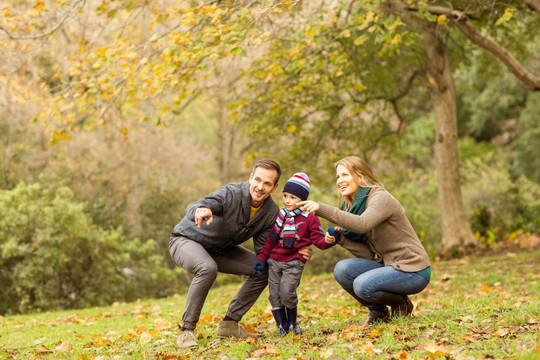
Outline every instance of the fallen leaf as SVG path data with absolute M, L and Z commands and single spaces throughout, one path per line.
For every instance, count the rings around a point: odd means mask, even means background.
M 37 339 L 34 343 L 34 345 L 38 345 L 42 343 L 47 340 L 47 337 L 43 337 L 39 339 Z
M 33 351 L 37 354 L 50 353 L 54 352 L 53 351 L 45 348 L 37 348 Z
M 280 354 L 279 350 L 277 348 L 270 344 L 269 344 L 265 346 L 266 350 L 268 353 L 276 356 Z
M 257 333 L 257 329 L 252 325 L 241 324 L 245 329 L 248 333 L 255 333 L 253 334 Z
M 432 343 L 428 343 L 424 345 L 423 349 L 428 352 L 434 355 L 439 356 L 449 356 L 450 354 L 445 347 L 441 346 L 437 346 L 437 345 Z
M 483 284 L 480 290 L 483 292 L 487 292 L 493 289 L 492 288 L 492 287 L 486 284 Z
M 266 350 L 264 349 L 259 349 L 255 350 L 252 354 L 252 356 L 257 357 L 261 357 L 265 355 L 266 354 Z
M 71 343 L 63 342 L 61 344 L 57 346 L 54 350 L 54 352 L 58 353 L 62 353 L 67 351 L 71 349 L 72 347 Z
M 155 330 L 157 331 L 168 328 L 171 326 L 169 322 L 165 319 L 161 318 L 158 318 L 154 320 L 153 325 Z
M 337 355 L 333 355 L 328 358 L 330 360 L 341 360 L 343 359 L 340 355 L 336 354 Z
M 152 338 L 152 335 L 146 332 L 143 332 L 140 336 L 139 342 L 142 344 L 145 344 L 150 342 Z
M 407 351 L 403 351 L 398 354 L 398 359 L 401 360 L 411 360 L 411 358 Z
M 137 326 L 132 329 L 138 334 L 142 334 L 142 333 L 147 331 L 147 327 L 143 325 L 141 326 Z

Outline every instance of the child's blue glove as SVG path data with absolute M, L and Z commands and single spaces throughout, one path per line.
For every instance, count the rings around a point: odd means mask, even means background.
M 336 231 L 334 226 L 329 226 L 327 230 L 328 233 L 335 238 L 335 242 L 337 242 L 339 240 L 341 233 L 341 231 Z
M 256 271 L 258 278 L 261 278 L 262 274 L 263 269 L 264 271 L 265 264 L 264 262 L 258 259 L 256 259 L 252 266 L 255 271 Z

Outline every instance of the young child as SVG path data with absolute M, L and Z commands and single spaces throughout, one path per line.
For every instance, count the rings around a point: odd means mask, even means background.
M 297 323 L 297 309 L 298 299 L 296 290 L 300 282 L 305 260 L 298 250 L 302 247 L 313 244 L 322 250 L 332 247 L 334 243 L 326 242 L 325 235 L 318 217 L 308 212 L 303 212 L 298 208 L 297 203 L 308 198 L 310 189 L 309 177 L 304 173 L 295 173 L 285 184 L 283 190 L 283 197 L 284 207 L 277 216 L 275 223 L 269 234 L 266 242 L 253 265 L 259 276 L 263 270 L 267 261 L 269 265 L 269 299 L 278 329 L 277 335 L 285 335 L 289 332 L 293 332 L 297 335 L 302 333 Z

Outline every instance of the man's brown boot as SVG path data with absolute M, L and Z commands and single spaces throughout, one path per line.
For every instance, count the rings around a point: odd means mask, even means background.
M 255 338 L 261 337 L 262 335 L 250 333 L 246 331 L 244 327 L 235 321 L 227 321 L 223 320 L 218 323 L 217 336 L 222 338 L 225 337 L 229 337 L 246 338 L 250 337 Z
M 184 330 L 179 332 L 176 343 L 177 347 L 181 349 L 193 348 L 197 348 L 198 346 L 193 330 Z

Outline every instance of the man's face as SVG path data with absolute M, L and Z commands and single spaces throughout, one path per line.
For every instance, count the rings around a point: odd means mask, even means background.
M 278 185 L 275 181 L 277 177 L 277 171 L 273 169 L 268 169 L 257 167 L 251 175 L 249 180 L 250 186 L 250 191 L 252 206 L 257 207 L 261 205 L 264 200 L 270 196 L 272 192 L 276 190 Z

